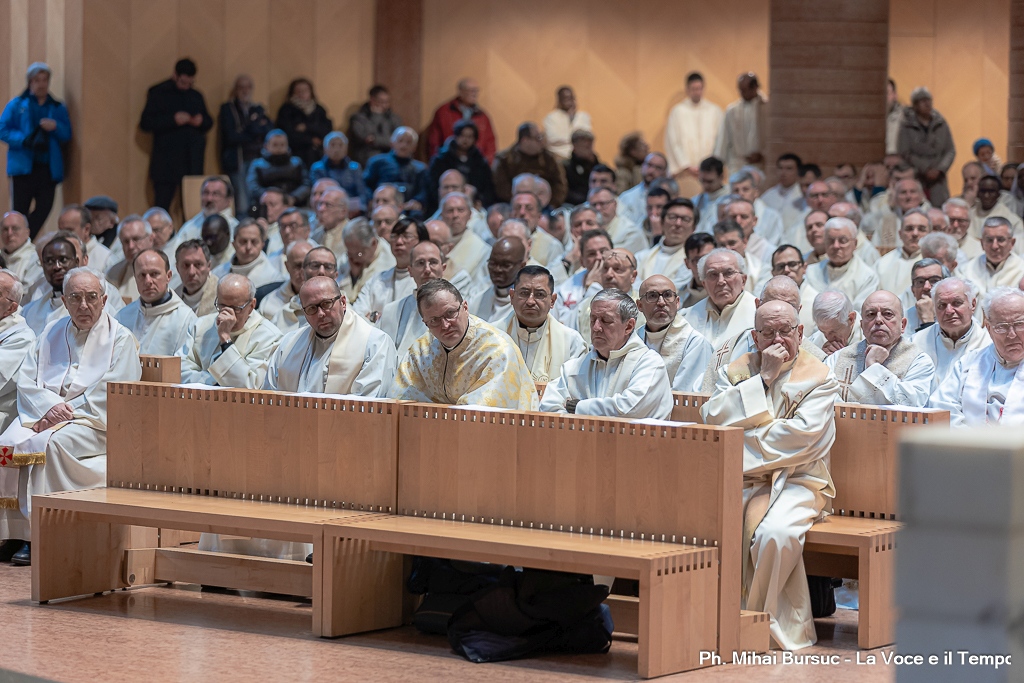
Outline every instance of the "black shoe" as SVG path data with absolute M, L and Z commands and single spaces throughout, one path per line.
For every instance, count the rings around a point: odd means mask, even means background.
M 0 543 L 0 563 L 6 563 L 10 562 L 13 555 L 19 551 L 25 543 L 23 540 L 17 539 L 8 539 Z
M 30 542 L 25 542 L 22 548 L 15 553 L 11 559 L 11 563 L 16 566 L 31 566 Z
M 313 553 L 310 553 L 305 559 L 306 563 L 313 564 Z

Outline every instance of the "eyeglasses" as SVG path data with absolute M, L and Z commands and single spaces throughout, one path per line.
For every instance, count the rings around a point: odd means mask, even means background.
M 219 310 L 225 310 L 230 309 L 237 313 L 240 313 L 246 309 L 252 302 L 248 302 L 240 306 L 236 306 L 216 301 L 214 306 Z
M 678 214 L 670 214 L 665 215 L 664 222 L 678 222 L 684 224 L 692 224 L 694 221 L 693 216 L 690 216 Z
M 992 333 L 1001 336 L 1007 336 L 1011 327 L 1017 336 L 1024 336 L 1024 320 L 1019 320 L 1011 323 L 1001 323 L 989 324 L 989 328 Z
M 678 299 L 678 294 L 672 290 L 660 291 L 662 292 L 652 291 L 647 292 L 643 295 L 643 299 L 648 303 L 653 304 L 657 304 L 659 300 L 663 298 L 668 303 L 672 303 Z
M 337 266 L 331 263 L 323 262 L 310 262 L 304 265 L 304 270 L 308 272 L 319 273 L 317 272 L 337 273 Z
M 423 321 L 426 327 L 431 329 L 439 327 L 446 321 L 451 322 L 457 319 L 462 309 L 461 306 L 448 310 L 440 316 L 434 317 L 428 319 L 424 318 Z
M 390 240 L 395 243 L 405 243 L 414 241 L 418 241 L 418 236 L 414 233 L 412 234 L 403 232 L 396 234 L 391 232 Z
M 94 292 L 87 292 L 83 294 L 75 293 L 65 295 L 65 298 L 68 304 L 72 307 L 80 307 L 84 302 L 87 306 L 91 307 L 97 304 L 101 298 L 101 294 Z
M 797 328 L 793 326 L 785 326 L 777 329 L 767 329 L 757 330 L 758 334 L 766 338 L 774 338 L 777 336 L 787 337 L 793 333 Z
M 340 296 L 324 300 L 316 304 L 311 304 L 302 308 L 306 316 L 312 316 L 316 315 L 318 309 L 327 312 L 342 298 Z
M 930 284 L 933 286 L 943 279 L 941 276 L 937 276 L 929 278 L 914 278 L 912 281 L 912 287 L 922 287 L 926 284 Z
M 514 294 L 517 299 L 523 301 L 527 301 L 532 297 L 536 300 L 540 301 L 548 298 L 552 295 L 547 290 L 541 289 L 533 290 L 526 288 L 514 288 Z
M 805 264 L 800 261 L 790 261 L 786 262 L 776 263 L 773 267 L 773 272 L 780 273 L 786 270 L 797 270 Z

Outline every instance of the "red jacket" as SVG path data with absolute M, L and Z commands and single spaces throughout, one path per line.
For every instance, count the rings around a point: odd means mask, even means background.
M 462 112 L 457 104 L 459 99 L 455 98 L 440 106 L 435 112 L 427 131 L 427 151 L 428 159 L 432 158 L 445 142 L 453 133 L 454 124 L 462 118 Z M 493 162 L 496 151 L 496 143 L 491 122 L 486 112 L 477 106 L 471 119 L 478 129 L 479 137 L 476 145 L 480 151 L 489 163 Z

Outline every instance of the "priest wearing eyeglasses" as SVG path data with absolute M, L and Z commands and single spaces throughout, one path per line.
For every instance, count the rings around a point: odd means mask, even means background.
M 263 385 L 269 360 L 282 335 L 277 327 L 255 310 L 255 286 L 246 276 L 231 273 L 221 278 L 217 288 L 216 312 L 203 316 L 193 323 L 190 336 L 193 342 L 184 345 L 178 353 L 182 358 L 182 383 L 196 383 L 233 388 L 256 389 Z
M 393 382 L 397 361 L 395 345 L 387 334 L 376 328 L 352 310 L 336 281 L 328 277 L 315 277 L 304 282 L 299 292 L 302 311 L 308 324 L 285 335 L 271 357 L 263 388 L 276 391 L 338 394 L 368 397 L 384 397 Z
M 446 280 L 438 278 L 426 282 L 416 290 L 417 309 L 428 331 L 413 343 L 399 367 L 390 398 L 442 404 L 473 405 L 520 410 L 535 410 L 538 402 L 535 384 L 518 348 L 508 335 L 481 319 L 469 314 L 468 305 L 456 287 Z
M 648 278 L 641 284 L 637 304 L 647 321 L 636 334 L 649 348 L 659 353 L 664 361 L 673 390 L 688 392 L 700 390 L 705 371 L 711 362 L 714 349 L 702 334 L 693 329 L 680 310 L 680 298 L 676 286 L 671 279 L 662 275 L 655 275 Z

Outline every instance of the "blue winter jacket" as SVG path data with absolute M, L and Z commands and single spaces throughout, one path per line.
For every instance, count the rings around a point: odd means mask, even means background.
M 8 145 L 7 176 L 30 175 L 33 165 L 34 149 L 24 147 L 24 142 L 38 127 L 39 118 L 52 118 L 56 123 L 56 128 L 48 134 L 49 140 L 49 158 L 51 178 L 55 182 L 62 182 L 64 175 L 64 163 L 61 145 L 69 141 L 72 133 L 68 111 L 65 105 L 48 94 L 44 103 L 40 105 L 32 100 L 33 96 L 27 88 L 22 94 L 9 102 L 0 116 L 0 139 Z

